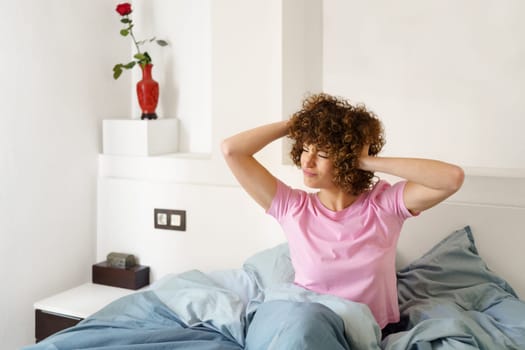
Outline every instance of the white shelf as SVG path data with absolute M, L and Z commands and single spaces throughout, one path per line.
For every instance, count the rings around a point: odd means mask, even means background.
M 213 154 L 203 153 L 175 153 L 156 156 L 144 156 L 138 157 L 105 155 L 103 154 L 99 155 L 99 178 L 112 179 L 119 179 L 148 182 L 161 183 L 179 183 L 201 185 L 219 185 L 232 186 L 237 184 L 233 176 L 226 165 L 222 157 Z
M 147 156 L 163 154 L 174 153 L 178 151 L 178 120 L 175 118 L 164 118 L 155 120 L 123 119 L 109 119 L 103 120 L 103 153 L 111 155 L 134 156 Z
M 51 313 L 84 319 L 91 315 L 110 303 L 124 296 L 137 292 L 136 290 L 132 290 L 91 283 L 87 283 L 82 285 L 65 291 L 41 300 L 34 303 L 34 309 L 39 309 Z

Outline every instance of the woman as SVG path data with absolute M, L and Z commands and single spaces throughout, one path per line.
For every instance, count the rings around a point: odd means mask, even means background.
M 319 293 L 331 294 L 368 305 L 380 328 L 399 322 L 395 268 L 396 245 L 404 220 L 434 206 L 453 194 L 462 186 L 464 175 L 462 169 L 454 165 L 435 160 L 407 158 L 389 158 L 377 156 L 384 144 L 382 125 L 376 116 L 362 105 L 353 106 L 348 101 L 325 94 L 317 94 L 306 99 L 301 110 L 294 114 L 290 120 L 273 123 L 242 132 L 223 141 L 222 149 L 226 162 L 241 185 L 251 197 L 281 224 L 288 240 L 291 258 L 295 271 L 295 284 Z M 270 143 L 287 135 L 294 141 L 291 154 L 294 163 L 302 169 L 305 186 L 319 191 L 312 193 L 290 188 L 275 177 L 254 158 L 254 154 Z M 392 185 L 375 177 L 375 171 L 400 177 L 404 180 Z

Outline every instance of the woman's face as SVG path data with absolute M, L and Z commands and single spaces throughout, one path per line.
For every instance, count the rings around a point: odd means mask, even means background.
M 321 149 L 319 149 L 314 145 L 310 145 L 304 144 L 300 159 L 305 185 L 311 188 L 329 188 L 334 187 L 333 178 L 333 165 L 327 153 Z

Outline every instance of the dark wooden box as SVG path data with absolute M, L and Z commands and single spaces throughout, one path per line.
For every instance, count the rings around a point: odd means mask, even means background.
M 139 289 L 149 284 L 149 280 L 150 270 L 148 266 L 137 265 L 133 267 L 124 269 L 122 268 L 115 268 L 108 265 L 106 261 L 92 265 L 92 282 L 94 283 L 135 290 Z

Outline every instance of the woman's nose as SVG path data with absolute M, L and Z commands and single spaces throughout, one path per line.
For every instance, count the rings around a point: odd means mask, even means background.
M 315 162 L 315 157 L 310 153 L 305 155 L 305 164 L 307 167 L 311 167 L 314 166 Z

